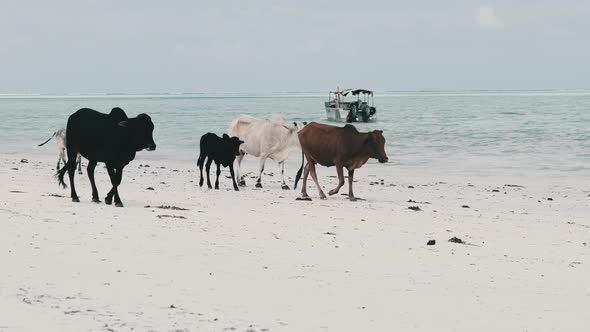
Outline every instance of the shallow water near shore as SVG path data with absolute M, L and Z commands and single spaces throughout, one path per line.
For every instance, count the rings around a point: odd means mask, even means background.
M 375 93 L 375 101 L 379 117 L 377 123 L 355 124 L 360 131 L 382 129 L 387 140 L 386 149 L 391 161 L 385 167 L 397 167 L 442 173 L 523 176 L 527 175 L 582 176 L 590 172 L 590 91 L 520 91 L 516 92 L 403 92 Z M 3 143 L 0 149 L 4 155 L 31 152 L 52 155 L 56 150 L 51 147 L 36 147 L 56 130 L 65 126 L 69 115 L 81 107 L 89 107 L 106 113 L 114 106 L 122 107 L 130 116 L 148 112 L 156 126 L 154 136 L 159 149 L 152 153 L 141 153 L 137 159 L 195 162 L 200 135 L 209 132 L 224 133 L 231 119 L 238 114 L 243 113 L 266 117 L 276 114 L 288 122 L 317 121 L 326 123 L 323 103 L 327 97 L 321 93 L 282 93 L 278 94 L 258 94 L 118 95 L 76 96 L 0 96 L 0 139 Z M 299 164 L 299 156 L 292 153 L 290 164 Z

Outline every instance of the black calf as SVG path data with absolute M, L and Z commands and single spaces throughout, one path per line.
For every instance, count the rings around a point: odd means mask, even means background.
M 234 190 L 238 191 L 239 190 L 236 182 L 233 165 L 236 156 L 240 154 L 239 149 L 240 144 L 245 143 L 236 137 L 230 137 L 224 133 L 222 138 L 213 133 L 207 133 L 200 138 L 200 154 L 197 163 L 200 170 L 200 179 L 199 186 L 203 186 L 203 165 L 207 157 L 208 159 L 206 164 L 207 180 L 208 189 L 212 188 L 209 175 L 211 162 L 215 161 L 217 167 L 216 176 L 215 189 L 219 189 L 220 164 L 225 167 L 229 166 L 233 184 Z

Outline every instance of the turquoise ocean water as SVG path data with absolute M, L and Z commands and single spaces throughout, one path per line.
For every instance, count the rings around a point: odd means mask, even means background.
M 375 100 L 379 117 L 377 123 L 355 124 L 360 131 L 382 129 L 387 140 L 386 147 L 390 160 L 388 167 L 403 167 L 444 172 L 517 175 L 527 173 L 568 176 L 590 175 L 590 91 L 537 91 L 489 92 L 400 92 L 376 93 Z M 328 98 L 326 93 L 252 94 L 126 95 L 64 96 L 0 96 L 0 150 L 2 154 L 19 156 L 32 153 L 55 154 L 55 149 L 50 147 L 36 148 L 58 128 L 65 127 L 69 115 L 81 107 L 88 107 L 105 112 L 116 106 L 122 107 L 130 116 L 148 112 L 155 124 L 154 137 L 159 149 L 153 153 L 142 153 L 141 159 L 167 159 L 191 163 L 196 159 L 199 137 L 206 132 L 223 133 L 234 115 L 244 113 L 264 117 L 276 114 L 289 122 L 313 121 L 326 122 L 323 102 Z M 293 153 L 290 159 L 299 161 L 299 154 Z

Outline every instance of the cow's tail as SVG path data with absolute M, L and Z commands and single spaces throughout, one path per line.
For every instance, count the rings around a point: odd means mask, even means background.
M 38 144 L 38 146 L 42 146 L 49 142 L 54 136 L 55 138 L 55 134 L 56 136 L 57 131 L 53 133 L 51 137 L 44 142 L 40 144 Z
M 64 181 L 65 174 L 69 168 L 73 167 L 75 170 L 76 164 L 76 158 L 72 159 L 68 158 L 68 160 L 64 166 L 56 173 L 56 176 L 61 187 L 66 188 L 67 186 Z
M 304 164 L 304 157 L 303 148 L 302 151 L 302 161 L 301 166 L 296 175 L 296 177 L 294 185 L 294 189 L 298 188 L 297 187 L 297 184 L 299 180 L 301 177 Z

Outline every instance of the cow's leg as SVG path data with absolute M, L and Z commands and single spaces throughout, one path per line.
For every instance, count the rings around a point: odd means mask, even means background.
M 76 161 L 78 168 L 78 172 L 80 175 L 83 174 L 82 169 L 81 160 L 81 156 L 78 152 Z
M 75 163 L 76 153 L 73 148 L 69 149 L 68 150 L 68 163 L 67 161 L 64 167 L 67 167 L 68 174 L 70 182 L 71 192 L 71 198 L 73 202 L 79 202 L 79 198 L 76 192 L 75 187 L 74 181 L 75 171 L 76 166 Z
M 266 162 L 266 157 L 262 157 L 262 155 L 259 160 L 259 176 L 257 180 L 257 182 L 255 186 L 257 188 L 262 188 L 261 179 L 264 170 L 265 160 Z
M 308 161 L 304 168 L 304 173 L 302 183 L 301 196 L 304 198 L 309 198 L 309 197 L 306 191 L 306 186 L 307 180 L 309 173 L 309 163 Z
M 241 163 L 245 155 L 245 153 L 241 152 L 240 153 L 237 157 L 235 162 L 234 163 L 236 167 L 235 166 L 236 177 L 239 186 L 245 186 L 246 184 L 245 179 L 244 181 L 244 176 L 241 171 Z
M 203 176 L 203 169 L 204 159 L 207 157 L 201 153 L 199 156 L 197 163 L 198 166 L 200 171 L 200 175 L 199 186 L 202 187 L 204 181 Z
M 97 188 L 95 184 L 94 173 L 97 162 L 92 160 L 93 161 L 89 160 L 87 167 L 87 171 L 89 179 L 91 184 L 92 190 L 92 202 L 99 203 L 100 203 Z
M 215 189 L 218 190 L 219 188 L 219 177 L 221 173 L 220 167 L 220 163 L 218 162 L 216 162 L 216 174 Z
M 333 189 L 329 191 L 329 195 L 333 195 L 339 192 L 339 191 L 344 184 L 345 182 L 343 172 L 343 165 L 341 164 L 336 164 L 336 168 L 339 182 L 336 188 Z
M 232 179 L 233 186 L 235 191 L 239 191 L 238 184 L 236 182 L 236 176 L 235 176 L 233 164 L 230 164 L 229 166 L 230 172 Z
M 208 188 L 211 189 L 212 189 L 212 187 L 210 179 L 210 168 L 211 164 L 213 161 L 212 157 L 208 157 L 208 159 L 206 163 L 207 182 Z
M 122 207 L 124 206 L 119 196 L 118 190 L 118 186 L 121 184 L 122 180 L 123 166 L 118 169 L 115 169 L 116 182 L 116 186 L 114 188 L 114 196 L 115 206 L 118 207 Z
M 111 165 L 107 165 L 107 169 L 110 179 L 111 179 L 112 189 L 110 190 L 105 198 L 105 203 L 109 205 L 111 204 L 114 196 L 115 206 L 120 207 L 124 207 L 120 199 L 118 192 L 118 187 L 121 182 L 122 176 L 122 168 L 117 169 Z
M 114 194 L 116 181 L 115 180 L 115 172 L 114 167 L 110 166 L 112 165 L 107 164 L 106 166 L 109 177 L 111 181 L 112 187 L 105 197 L 105 204 L 110 205 L 112 204 L 112 199 Z
M 316 185 L 317 188 L 319 193 L 320 199 L 326 199 L 326 196 L 323 191 L 318 181 L 317 176 L 315 165 L 315 163 L 311 162 L 309 163 L 310 167 L 310 172 L 313 180 Z
M 349 192 L 349 199 L 352 201 L 356 201 L 357 199 L 358 198 L 354 197 L 352 186 L 353 186 L 353 183 L 354 169 L 348 171 Z
M 281 187 L 283 190 L 290 190 L 289 186 L 286 184 L 284 174 L 284 162 L 286 161 L 282 160 L 284 161 L 279 162 L 279 166 L 281 175 L 282 182 Z

